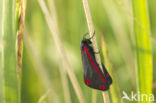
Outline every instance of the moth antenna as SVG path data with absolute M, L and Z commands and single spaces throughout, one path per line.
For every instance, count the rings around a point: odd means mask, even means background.
M 92 36 L 89 38 L 88 37 L 89 40 L 93 38 L 95 34 L 95 31 L 94 31 Z M 88 34 L 90 33 L 85 33 L 83 37 L 83 40 Z
M 95 31 L 94 31 L 92 36 L 89 38 L 88 37 L 89 40 L 93 38 L 95 35 Z

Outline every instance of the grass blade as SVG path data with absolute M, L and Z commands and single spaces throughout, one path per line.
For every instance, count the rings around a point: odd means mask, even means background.
M 17 68 L 19 83 L 19 90 L 21 91 L 21 85 L 22 75 L 21 77 L 22 71 L 22 65 L 23 51 L 23 34 L 22 36 L 24 27 L 25 19 L 26 4 L 26 0 L 17 0 L 16 3 L 16 26 L 17 40 Z M 21 92 L 20 93 L 21 96 Z M 21 101 L 21 98 L 20 99 Z
M 16 0 L 2 0 L 2 32 L 0 35 L 1 38 L 0 39 L 1 40 L 0 43 L 2 43 L 1 48 L 0 54 L 1 56 L 0 60 L 2 64 L 0 70 L 1 75 L 0 82 L 0 103 L 11 103 L 9 102 L 16 103 L 20 103 L 20 97 L 19 84 L 17 70 L 17 63 L 16 46 L 16 33 L 15 28 L 16 30 L 15 17 L 15 12 L 16 14 L 15 8 Z
M 113 69 L 111 63 L 109 59 L 107 47 L 106 42 L 104 39 L 104 35 L 101 35 L 101 40 L 102 52 L 104 56 L 104 60 L 105 64 L 104 62 L 105 65 L 108 70 L 108 71 L 111 75 L 113 79 L 114 80 L 112 85 L 110 89 L 111 99 L 112 97 L 112 103 L 122 103 L 121 99 L 120 101 L 121 95 L 119 91 L 119 88 L 117 84 L 117 81 L 115 79 L 115 75 L 113 73 Z
M 133 52 L 131 46 L 129 42 L 129 40 L 126 30 L 125 21 L 123 20 L 123 16 L 121 12 L 117 9 L 117 6 L 116 6 L 114 1 L 112 0 L 106 1 L 108 0 L 103 0 L 103 4 L 107 14 L 114 33 L 114 35 L 117 41 L 117 45 L 119 45 L 119 48 L 123 59 L 126 65 L 126 68 L 128 72 L 128 75 L 126 76 L 130 77 L 130 79 L 133 85 L 135 86 L 135 77 L 134 73 L 135 75 L 134 63 Z M 112 5 L 112 7 L 111 8 L 108 6 Z
M 63 85 L 64 97 L 65 103 L 71 103 L 71 98 L 68 82 L 67 75 L 65 71 L 61 69 L 64 67 L 62 66 L 63 65 L 59 66 L 59 71 L 61 76 L 61 80 Z M 56 9 L 54 0 L 48 0 L 48 4 L 50 9 L 50 12 L 54 21 L 56 26 L 57 32 L 59 32 L 58 19 Z
M 145 94 L 150 95 L 152 92 L 152 84 L 153 72 L 152 67 L 153 69 L 152 58 L 151 46 L 150 29 L 149 20 L 147 6 L 147 1 L 145 0 L 133 0 L 133 9 L 135 21 L 135 26 L 134 26 L 136 38 L 136 49 L 137 57 L 138 79 L 137 83 L 138 89 L 140 92 L 140 94 Z M 151 101 L 145 101 L 145 99 L 140 103 L 151 103 Z
M 65 71 L 61 69 L 64 67 L 61 65 L 59 68 L 60 76 L 61 74 L 61 79 L 63 86 L 64 97 L 65 103 L 72 103 L 71 99 L 70 90 L 68 83 L 68 79 Z
M 24 26 L 25 18 L 26 4 L 26 0 L 19 0 L 21 1 L 17 3 L 19 3 L 19 8 L 17 5 L 16 10 L 17 11 L 16 14 L 17 28 L 18 28 L 16 32 L 17 32 L 17 54 L 18 68 L 18 73 L 20 83 L 21 81 L 21 74 L 22 64 L 23 50 L 23 35 L 22 37 Z M 20 84 L 21 86 L 21 83 Z

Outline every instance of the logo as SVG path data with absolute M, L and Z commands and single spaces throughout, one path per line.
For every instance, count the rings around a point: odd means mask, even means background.
M 122 92 L 123 94 L 122 100 L 135 101 L 154 101 L 154 95 L 152 94 L 141 94 L 139 90 L 137 93 L 134 93 L 132 90 L 130 95 L 128 95 L 125 91 Z

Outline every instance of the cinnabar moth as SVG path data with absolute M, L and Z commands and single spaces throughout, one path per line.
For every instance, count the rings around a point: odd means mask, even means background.
M 100 68 L 100 67 L 95 58 L 95 53 L 92 46 L 92 42 L 90 40 L 95 34 L 94 32 L 93 36 L 87 39 L 86 37 L 85 39 L 86 33 L 84 36 L 82 42 L 81 40 L 81 45 L 80 47 L 82 59 L 83 67 L 83 71 L 84 81 L 86 85 L 92 88 L 105 91 L 106 90 L 108 90 L 110 85 L 112 84 L 112 79 L 106 69 L 104 65 L 102 63 L 103 73 Z

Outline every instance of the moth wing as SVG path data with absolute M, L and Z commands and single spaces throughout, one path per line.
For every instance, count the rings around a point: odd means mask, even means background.
M 110 75 L 104 65 L 103 63 L 102 65 L 104 73 L 105 76 L 109 85 L 113 84 L 112 83 L 112 79 Z
M 94 54 L 93 51 L 89 51 L 90 49 L 89 49 L 90 47 L 87 47 L 88 48 L 88 55 L 86 53 L 85 50 L 81 51 L 81 55 L 82 55 L 82 63 L 83 63 L 83 75 L 84 75 L 84 81 L 86 85 L 88 85 L 90 87 L 95 89 L 98 89 L 98 90 L 108 90 L 109 89 L 109 86 L 108 83 L 106 82 L 106 79 L 102 72 L 100 69 L 99 65 L 97 64 L 97 62 L 96 62 Z M 105 79 L 105 82 L 101 80 L 101 77 L 99 76 L 99 73 L 100 73 L 101 76 L 102 76 L 102 78 L 104 78 Z M 99 73 L 97 73 L 97 71 L 95 70 L 98 69 Z M 93 66 L 93 62 L 95 65 Z M 88 57 L 89 54 L 90 58 Z M 96 69 L 95 69 L 95 66 L 96 66 Z M 92 61 L 90 59 L 92 59 Z

